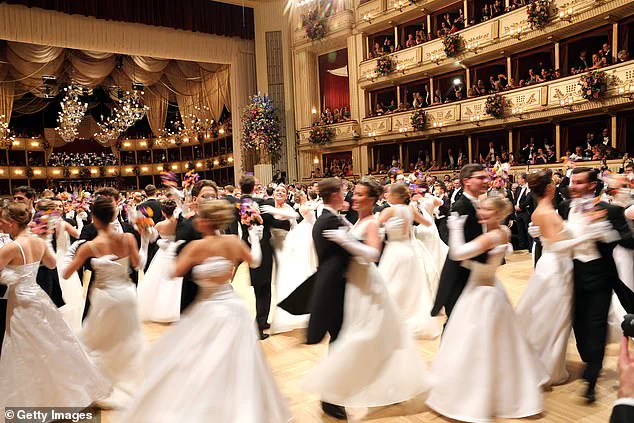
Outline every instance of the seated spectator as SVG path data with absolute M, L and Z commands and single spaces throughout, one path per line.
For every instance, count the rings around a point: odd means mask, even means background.
M 374 45 L 374 47 L 370 54 L 371 58 L 377 58 L 383 55 L 383 51 L 381 47 L 380 43 L 376 42 Z
M 532 162 L 532 164 L 536 164 L 537 165 L 542 164 L 546 164 L 548 161 L 547 157 L 544 152 L 542 148 L 538 148 L 537 152 L 534 156 Z
M 628 51 L 624 50 L 620 50 L 617 55 L 617 59 L 618 63 L 622 63 L 630 60 L 630 56 Z
M 586 70 L 591 66 L 586 57 L 587 56 L 587 52 L 586 50 L 582 50 L 579 55 L 574 64 L 574 68 L 576 71 L 576 73 L 580 72 L 584 72 Z
M 383 52 L 384 54 L 388 54 L 394 52 L 394 47 L 390 39 L 386 37 L 384 42 L 383 45 Z
M 601 55 L 604 60 L 605 65 L 612 65 L 613 63 L 613 56 L 611 48 L 609 44 L 608 43 L 604 43 L 602 47 L 601 54 Z
M 405 45 L 406 45 L 406 48 L 409 48 L 414 46 L 417 45 L 417 42 L 413 35 L 412 33 L 408 34 L 408 38 Z

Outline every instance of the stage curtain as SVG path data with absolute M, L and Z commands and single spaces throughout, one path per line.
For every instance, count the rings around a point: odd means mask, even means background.
M 99 85 L 112 73 L 115 68 L 116 62 L 116 56 L 113 54 L 104 55 L 99 58 L 96 58 L 82 52 L 76 51 L 71 51 L 68 55 L 69 61 L 73 69 L 73 79 L 78 83 L 87 87 L 93 88 Z
M 14 97 L 15 82 L 7 82 L 5 83 L 1 82 L 5 78 L 8 73 L 8 66 L 0 63 L 0 114 L 5 116 L 6 121 L 10 121 L 12 113 Z
M 145 103 L 149 108 L 147 115 L 148 122 L 154 136 L 158 137 L 161 133 L 161 130 L 164 129 L 167 116 L 169 91 L 165 85 L 157 84 L 153 86 L 146 88 L 144 97 Z
M 323 92 L 324 96 L 323 102 L 324 106 L 334 110 L 335 108 L 340 109 L 345 106 L 349 107 L 350 100 L 349 93 L 349 82 L 347 77 L 340 77 L 329 73 L 325 73 L 324 78 L 324 88 Z

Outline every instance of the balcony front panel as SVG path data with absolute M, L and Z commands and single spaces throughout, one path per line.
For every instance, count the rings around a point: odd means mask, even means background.
M 460 105 L 462 117 L 461 121 L 465 123 L 478 122 L 483 120 L 492 119 L 492 116 L 488 115 L 485 110 L 486 98 L 485 96 L 465 101 Z
M 509 91 L 508 93 L 504 94 L 508 104 L 508 108 L 512 109 L 514 108 L 518 109 L 521 108 L 522 113 L 543 109 L 542 108 L 547 105 L 548 99 L 547 95 L 548 87 L 544 85 L 544 86 L 529 87 L 527 88 Z
M 519 29 L 521 38 L 521 33 L 526 33 L 529 29 L 529 25 L 527 21 L 527 15 L 526 6 L 505 14 L 499 17 L 497 20 L 499 36 L 500 40 L 505 40 L 511 38 L 511 33 L 516 34 Z
M 357 22 L 360 23 L 364 22 L 364 17 L 368 16 L 372 17 L 376 17 L 382 13 L 386 10 L 386 0 L 372 0 L 360 5 L 357 9 Z
M 329 38 L 336 37 L 338 32 L 352 29 L 354 22 L 354 12 L 351 10 L 342 10 L 327 19 L 326 30 L 326 36 L 323 40 L 328 40 Z M 300 27 L 295 30 L 293 39 L 296 47 L 302 45 L 311 43 L 311 41 L 306 34 L 304 28 Z
M 473 26 L 467 28 L 461 32 L 463 40 L 463 49 L 467 48 L 477 42 L 477 49 L 493 44 L 497 40 L 498 36 L 499 20 L 492 20 L 494 21 L 489 21 Z
M 378 117 L 370 118 L 363 121 L 362 127 L 362 131 L 363 135 L 368 136 L 380 135 L 390 133 L 392 130 L 392 116 L 380 116 Z
M 351 121 L 331 125 L 329 125 L 331 129 L 333 129 L 335 133 L 334 135 L 333 142 L 340 142 L 350 140 L 358 137 L 360 128 L 357 121 Z M 302 128 L 299 133 L 300 141 L 300 145 L 306 145 L 310 144 L 308 140 L 310 135 L 311 128 Z

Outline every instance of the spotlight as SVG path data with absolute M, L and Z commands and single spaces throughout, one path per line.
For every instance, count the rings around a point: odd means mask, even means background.
M 461 84 L 461 80 L 458 78 L 457 78 L 453 80 L 453 84 L 455 85 L 459 85 Z

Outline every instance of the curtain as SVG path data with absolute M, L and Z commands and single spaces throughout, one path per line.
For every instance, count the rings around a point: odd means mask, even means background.
M 349 91 L 349 81 L 347 77 L 341 77 L 328 73 L 324 74 L 323 102 L 324 106 L 333 109 L 340 109 L 343 107 L 349 107 L 350 100 Z
M 164 129 L 167 117 L 169 92 L 168 88 L 160 84 L 159 84 L 146 88 L 144 97 L 145 103 L 149 108 L 147 115 L 148 122 L 154 136 L 158 137 L 161 133 L 161 130 Z
M 617 118 L 617 141 L 616 148 L 618 152 L 623 153 L 629 153 L 627 146 L 627 132 L 628 134 L 627 127 L 628 127 L 627 122 L 627 117 L 620 114 Z

